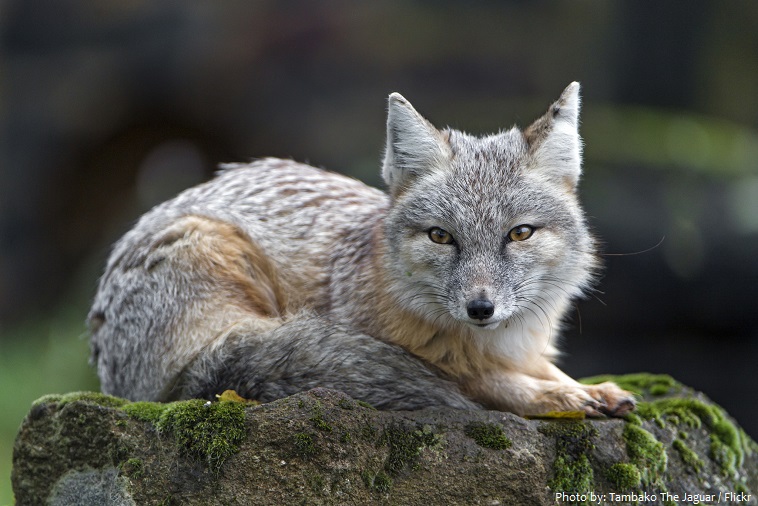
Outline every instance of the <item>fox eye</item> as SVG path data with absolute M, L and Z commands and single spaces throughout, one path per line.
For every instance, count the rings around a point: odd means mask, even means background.
M 454 243 L 454 239 L 452 235 L 445 230 L 438 227 L 435 227 L 430 229 L 428 233 L 431 240 L 436 243 L 441 244 L 450 244 Z
M 528 225 L 518 225 L 510 230 L 508 233 L 508 239 L 512 241 L 523 241 L 529 239 L 533 234 L 535 230 L 535 227 Z

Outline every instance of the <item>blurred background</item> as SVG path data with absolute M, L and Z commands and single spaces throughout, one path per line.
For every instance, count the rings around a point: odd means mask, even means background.
M 543 112 L 571 80 L 583 83 L 582 133 L 586 144 L 582 197 L 595 232 L 602 239 L 606 268 L 597 294 L 579 303 L 566 333 L 563 368 L 573 376 L 644 371 L 666 373 L 701 390 L 725 407 L 755 439 L 758 435 L 756 363 L 758 349 L 758 3 L 750 1 L 614 2 L 582 0 L 569 2 L 333 1 L 24 1 L 0 0 L 0 402 L 0 505 L 12 502 L 8 484 L 13 437 L 32 400 L 46 393 L 99 388 L 89 366 L 84 320 L 110 245 L 148 208 L 211 176 L 217 163 L 267 156 L 290 157 L 351 175 L 378 186 L 387 94 L 399 90 L 433 123 L 485 134 L 515 124 L 526 126 Z

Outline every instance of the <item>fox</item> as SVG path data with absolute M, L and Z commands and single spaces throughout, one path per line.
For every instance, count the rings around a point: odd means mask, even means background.
M 339 174 L 290 160 L 265 158 L 246 163 L 223 163 L 215 177 L 151 209 L 113 246 L 87 318 L 92 358 L 103 392 L 133 400 L 168 401 L 191 398 L 208 398 L 230 388 L 246 399 L 268 402 L 317 387 L 339 390 L 378 409 L 411 410 L 438 407 L 499 410 L 527 416 L 576 410 L 590 416 L 623 416 L 635 408 L 635 397 L 612 382 L 583 385 L 557 368 L 559 335 L 574 300 L 586 294 L 596 279 L 600 263 L 596 242 L 579 202 L 578 185 L 582 170 L 582 141 L 579 134 L 580 84 L 572 82 L 542 116 L 522 131 L 518 126 L 480 137 L 451 128 L 438 129 L 398 93 L 389 94 L 382 173 L 386 192 Z

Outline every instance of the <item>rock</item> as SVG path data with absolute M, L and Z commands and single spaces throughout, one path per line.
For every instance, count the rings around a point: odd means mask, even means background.
M 632 375 L 613 378 L 626 388 L 639 393 L 643 401 L 628 419 L 525 419 L 509 413 L 439 409 L 410 412 L 381 412 L 335 391 L 317 389 L 257 407 L 238 402 L 185 401 L 171 404 L 135 403 L 99 394 L 83 393 L 44 397 L 35 403 L 23 423 L 14 447 L 13 487 L 18 505 L 135 504 L 443 504 L 522 505 L 624 503 L 665 504 L 705 502 L 755 504 L 758 487 L 758 447 L 723 411 L 704 396 L 664 376 Z

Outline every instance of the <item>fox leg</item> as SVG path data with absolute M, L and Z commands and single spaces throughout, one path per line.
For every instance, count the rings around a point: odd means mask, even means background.
M 404 350 L 348 328 L 336 325 L 321 317 L 300 313 L 273 330 L 257 333 L 256 325 L 238 324 L 222 340 L 206 348 L 183 372 L 172 396 L 179 398 L 210 398 L 226 389 L 232 389 L 245 398 L 268 402 L 316 387 L 323 387 L 339 390 L 356 399 L 364 401 L 379 409 L 412 410 L 437 406 L 444 406 L 461 409 L 482 409 L 479 405 L 464 396 L 456 383 L 437 375 L 427 365 Z
M 612 382 L 606 382 L 593 385 L 585 385 L 578 382 L 566 374 L 552 363 L 545 361 L 545 376 L 550 379 L 569 385 L 573 385 L 582 389 L 590 395 L 593 399 L 599 403 L 599 411 L 604 414 L 611 416 L 622 416 L 634 409 L 636 402 L 633 394 L 622 389 Z
M 471 397 L 481 402 L 486 406 L 513 412 L 522 415 L 538 415 L 556 411 L 583 411 L 589 416 L 623 416 L 634 408 L 635 402 L 632 394 L 621 389 L 613 383 L 604 383 L 597 385 L 582 385 L 571 378 L 555 366 L 546 361 L 538 375 L 512 370 L 502 370 L 489 373 L 467 382 L 464 389 Z

